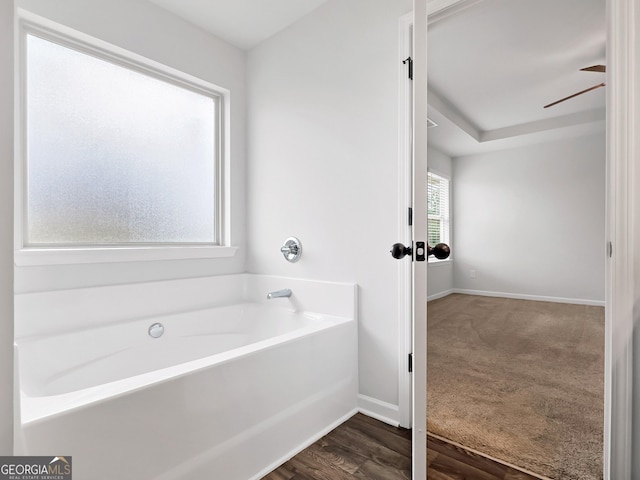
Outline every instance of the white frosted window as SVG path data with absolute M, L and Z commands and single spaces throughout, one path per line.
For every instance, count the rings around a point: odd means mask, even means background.
M 215 244 L 217 239 L 216 225 L 218 97 L 148 74 L 28 34 L 26 64 L 26 207 L 25 244 L 30 245 L 101 245 L 175 243 Z

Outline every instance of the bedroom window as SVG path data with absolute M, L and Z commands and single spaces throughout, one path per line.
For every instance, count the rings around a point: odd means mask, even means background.
M 189 76 L 135 61 L 47 32 L 25 28 L 22 42 L 21 171 L 21 231 L 19 250 L 84 250 L 170 248 L 175 258 L 175 247 L 220 247 L 223 243 L 221 209 L 222 190 L 221 167 L 222 112 L 224 95 L 200 81 L 192 82 Z
M 428 184 L 427 188 L 428 202 L 428 245 L 433 246 L 439 243 L 450 243 L 450 180 L 432 172 L 428 172 L 427 176 Z M 428 261 L 440 261 L 430 257 Z

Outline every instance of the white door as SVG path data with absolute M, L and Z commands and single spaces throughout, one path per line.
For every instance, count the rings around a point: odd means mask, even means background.
M 414 14 L 401 18 L 400 39 L 400 55 L 405 65 L 400 70 L 400 118 L 399 189 L 401 193 L 399 217 L 399 243 L 393 246 L 392 255 L 399 259 L 399 300 L 400 342 L 399 349 L 401 356 L 399 378 L 399 388 L 400 426 L 412 428 L 412 479 L 417 480 L 426 479 L 426 341 L 427 255 L 426 248 L 427 226 L 427 141 L 426 137 L 427 115 L 426 49 L 427 15 L 426 0 L 414 0 Z M 410 70 L 412 79 L 408 79 Z

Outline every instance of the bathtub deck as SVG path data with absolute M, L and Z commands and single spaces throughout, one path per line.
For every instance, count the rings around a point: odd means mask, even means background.
M 411 478 L 411 430 L 395 428 L 361 414 L 357 414 L 314 444 L 262 479 L 265 480 L 350 480 L 354 478 L 396 480 L 407 480 Z M 532 480 L 536 478 L 478 455 L 456 447 L 436 438 L 428 436 L 428 478 L 444 480 Z

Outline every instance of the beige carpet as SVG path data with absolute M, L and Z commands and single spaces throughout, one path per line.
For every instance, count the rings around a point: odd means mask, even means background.
M 553 479 L 581 480 L 602 479 L 604 359 L 604 309 L 600 307 L 561 304 L 455 294 L 428 303 L 428 333 L 427 422 L 429 431 L 494 457 Z

